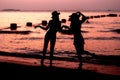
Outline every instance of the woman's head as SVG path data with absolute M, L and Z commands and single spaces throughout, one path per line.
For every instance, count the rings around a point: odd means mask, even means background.
M 60 13 L 55 10 L 55 11 L 52 12 L 52 16 L 58 16 Z
M 73 14 L 69 16 L 69 21 L 76 20 L 78 20 L 80 16 L 80 12 L 75 12 L 77 13 L 71 13 Z
M 57 17 L 61 14 L 55 10 L 55 11 L 52 12 L 52 18 Z

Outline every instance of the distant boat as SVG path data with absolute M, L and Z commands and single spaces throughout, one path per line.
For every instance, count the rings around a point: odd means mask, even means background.
M 20 11 L 20 9 L 4 9 L 1 11 Z

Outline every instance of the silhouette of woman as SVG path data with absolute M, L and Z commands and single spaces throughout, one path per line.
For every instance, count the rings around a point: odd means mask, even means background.
M 73 34 L 74 36 L 74 44 L 77 54 L 80 64 L 79 62 L 79 68 L 82 68 L 82 58 L 81 54 L 85 53 L 84 52 L 84 42 L 85 44 L 84 39 L 81 33 L 81 26 L 85 21 L 87 19 L 82 13 L 78 12 L 74 13 L 71 13 L 73 14 L 69 16 L 69 19 L 71 22 L 70 26 Z M 81 21 L 80 19 L 81 16 Z
M 52 61 L 54 50 L 55 45 L 56 41 L 56 36 L 57 30 L 58 32 L 61 28 L 61 20 L 60 22 L 59 17 L 60 13 L 56 11 L 53 11 L 52 14 L 52 18 L 51 16 L 52 20 L 50 20 L 46 28 L 45 28 L 41 26 L 42 29 L 47 30 L 48 30 L 45 35 L 44 42 L 43 55 L 41 61 L 41 65 L 44 66 L 44 61 L 46 54 L 49 41 L 50 43 L 50 66 L 52 66 Z

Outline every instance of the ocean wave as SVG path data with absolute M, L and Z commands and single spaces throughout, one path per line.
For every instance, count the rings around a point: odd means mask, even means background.
M 120 40 L 120 37 L 86 37 L 83 39 L 88 40 Z M 40 40 L 45 39 L 41 37 L 41 38 L 36 37 L 33 37 L 29 38 L 20 38 L 15 40 Z M 64 39 L 65 40 L 70 39 L 71 40 L 75 39 L 72 37 L 57 37 L 56 39 L 60 40 Z
M 89 26 L 85 26 L 82 28 L 94 28 L 96 27 Z
M 120 24 L 120 22 L 112 22 L 112 24 Z
M 87 38 L 83 38 L 86 40 L 120 40 L 120 37 L 85 37 Z M 69 37 L 65 38 L 61 37 L 62 38 L 56 38 L 59 39 L 75 39 L 73 37 Z
M 45 39 L 41 37 L 25 37 L 23 38 L 19 38 L 15 40 L 36 40 Z
M 120 29 L 112 29 L 112 28 L 109 30 L 100 30 L 97 32 L 113 32 L 120 33 Z
M 92 37 L 88 37 L 84 39 L 89 40 L 120 40 L 120 37 L 94 37 L 96 38 Z

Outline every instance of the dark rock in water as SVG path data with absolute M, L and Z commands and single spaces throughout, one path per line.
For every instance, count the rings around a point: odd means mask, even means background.
M 27 21 L 26 26 L 32 26 L 32 22 L 28 22 Z
M 101 15 L 101 17 L 106 17 L 106 15 Z
M 120 29 L 117 29 L 113 30 L 110 31 L 115 32 L 120 33 Z
M 47 20 L 42 20 L 42 24 L 43 26 L 47 26 Z
M 89 19 L 91 17 L 88 16 L 85 18 Z
M 109 14 L 106 16 L 111 17 L 117 17 L 117 14 Z
M 15 23 L 11 23 L 10 26 L 11 31 L 12 30 L 16 30 L 17 28 L 17 24 Z
M 90 23 L 87 19 L 86 22 L 86 23 Z
M 93 16 L 88 16 L 85 18 L 89 19 L 93 19 L 95 17 Z
M 94 16 L 94 18 L 100 18 L 100 15 L 96 15 L 98 16 Z
M 66 23 L 66 19 L 62 19 L 61 21 L 62 23 Z

